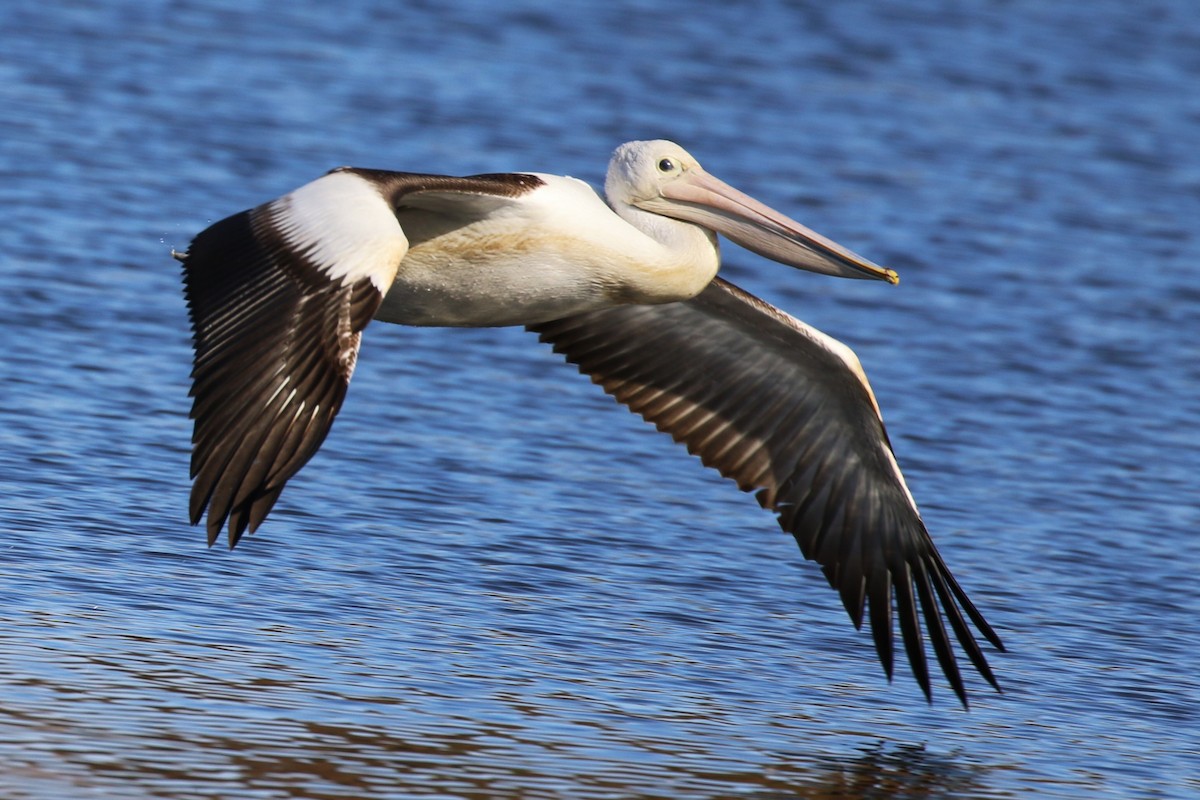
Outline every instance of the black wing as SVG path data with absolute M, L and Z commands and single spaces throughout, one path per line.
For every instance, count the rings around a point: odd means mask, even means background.
M 928 698 L 931 692 L 922 633 L 922 616 L 940 666 L 964 706 L 967 698 L 943 616 L 976 669 L 998 690 L 998 684 L 961 611 L 1000 650 L 1003 644 L 949 572 L 929 536 L 895 462 L 875 401 L 856 358 L 849 349 L 719 278 L 693 300 L 657 306 L 620 306 L 529 327 L 616 399 L 686 445 L 689 451 L 756 496 L 763 506 L 776 512 L 782 529 L 793 534 L 806 558 L 818 562 L 858 628 L 867 608 L 875 647 L 890 680 L 893 666 L 892 601 L 913 673 Z

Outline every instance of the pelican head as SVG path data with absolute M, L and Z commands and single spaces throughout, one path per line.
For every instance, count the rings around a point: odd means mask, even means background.
M 778 212 L 707 173 L 689 153 L 677 144 L 664 140 L 628 142 L 617 148 L 610 161 L 605 186 L 606 195 L 616 208 L 624 206 L 691 223 L 721 234 L 740 246 L 780 263 L 811 271 L 840 277 L 884 280 L 896 284 L 899 278 L 896 272 L 879 266 Z

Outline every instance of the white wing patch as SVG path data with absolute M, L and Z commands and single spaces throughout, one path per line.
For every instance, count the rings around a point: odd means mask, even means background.
M 308 259 L 325 274 L 344 285 L 366 278 L 382 293 L 386 293 L 408 248 L 408 242 L 392 209 L 373 183 L 353 173 L 335 172 L 326 175 L 270 203 L 267 208 L 268 217 L 289 245 Z

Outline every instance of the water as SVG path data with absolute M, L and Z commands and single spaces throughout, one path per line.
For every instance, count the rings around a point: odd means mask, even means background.
M 1200 16 L 1191 3 L 841 3 L 799 8 L 770 3 L 398 4 L 116 3 L 6 4 L 0 12 L 0 327 L 0 666 L 0 797 L 40 798 L 1189 797 L 1200 792 L 1196 487 L 1200 456 L 1200 295 L 1192 275 L 1200 256 Z M 821 577 L 755 504 L 601 394 L 521 330 L 451 331 L 371 327 L 348 403 L 324 449 L 286 492 L 268 526 L 233 552 L 204 549 L 202 532 L 186 526 L 189 344 L 176 264 L 167 255 L 211 221 L 286 191 L 339 164 L 460 173 L 534 168 L 598 181 L 617 142 L 658 136 L 679 140 L 718 175 L 902 274 L 900 288 L 800 274 L 726 247 L 726 275 L 854 346 L 871 376 L 911 485 L 944 556 L 1010 648 L 992 658 L 1005 694 L 972 680 L 969 714 L 938 684 L 932 708 L 904 673 L 889 687 Z

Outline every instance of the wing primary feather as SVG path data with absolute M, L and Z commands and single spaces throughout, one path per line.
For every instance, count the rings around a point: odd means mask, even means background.
M 965 709 L 969 706 L 962 677 L 941 617 L 934 595 L 929 574 L 922 563 L 918 562 L 914 569 L 914 580 L 920 605 L 924 616 L 926 629 L 937 660 L 951 686 Z
M 912 672 L 927 700 L 932 702 L 932 691 L 914 592 L 914 579 L 910 566 L 906 563 L 897 564 L 893 576 L 893 590 L 896 606 L 896 611 L 902 639 Z
M 957 639 L 976 670 L 998 691 L 1003 691 L 982 651 L 964 620 L 953 595 L 947 585 L 947 580 L 954 580 L 941 569 L 933 569 L 930 574 L 934 588 Z

